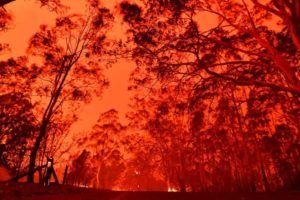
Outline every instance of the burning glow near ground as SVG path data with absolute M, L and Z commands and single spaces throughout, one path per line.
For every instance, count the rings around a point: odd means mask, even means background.
M 11 14 L 12 21 L 7 30 L 2 30 L 2 17 L 0 21 L 0 79 L 0 88 L 0 111 L 0 200 L 19 199 L 114 199 L 142 199 L 255 200 L 300 200 L 300 125 L 300 64 L 300 34 L 298 30 L 300 21 L 300 0 L 200 0 L 107 0 L 102 0 L 100 5 L 109 8 L 114 18 L 111 26 L 102 27 L 108 10 L 92 6 L 95 16 L 85 6 L 86 2 L 94 3 L 98 0 L 60 0 L 71 9 L 61 13 L 40 5 L 48 0 L 0 0 L 0 5 L 9 1 L 0 17 Z M 92 16 L 92 20 L 83 24 L 76 18 L 75 26 L 83 29 L 74 41 L 89 38 L 92 45 L 87 45 L 87 53 L 75 50 L 69 54 L 59 50 L 60 43 L 55 38 L 66 39 L 66 49 L 73 49 L 71 39 L 72 25 L 70 13 Z M 100 67 L 111 85 L 99 95 L 81 89 L 91 74 L 95 75 Z M 126 56 L 120 59 L 115 54 L 111 67 L 102 66 L 102 59 L 107 40 L 118 48 L 108 47 L 116 52 L 126 43 Z M 41 27 L 50 27 L 55 26 L 44 35 L 39 32 Z M 32 56 L 31 50 L 42 52 L 40 60 Z M 65 25 L 56 19 L 59 15 L 66 15 Z M 2 52 L 2 43 L 9 43 L 10 49 Z M 86 27 L 93 27 L 92 34 L 85 34 Z M 62 26 L 67 32 L 56 35 Z M 102 81 L 101 73 L 93 79 Z M 95 84 L 88 84 L 87 88 L 94 88 Z M 55 178 L 55 184 L 51 178 L 50 171 Z M 107 29 L 108 33 L 102 33 L 102 28 Z M 98 83 L 95 89 L 103 88 Z M 89 62 L 95 53 L 95 60 Z M 80 60 L 74 59 L 78 53 Z M 42 36 L 38 39 L 32 35 Z M 19 182 L 11 182 L 19 178 Z M 56 48 L 46 48 L 52 45 Z
M 168 192 L 178 192 L 178 190 L 174 189 L 176 188 L 168 187 Z

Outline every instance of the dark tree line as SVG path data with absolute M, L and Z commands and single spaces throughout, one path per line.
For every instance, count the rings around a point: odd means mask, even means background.
M 295 188 L 299 181 L 299 123 L 300 119 L 299 98 L 299 35 L 296 21 L 299 20 L 299 3 L 295 1 L 271 1 L 265 4 L 258 1 L 249 1 L 171 0 L 154 1 L 148 0 L 137 4 L 124 2 L 120 5 L 124 18 L 129 26 L 127 42 L 132 45 L 131 57 L 136 63 L 136 68 L 131 77 L 132 84 L 130 88 L 136 91 L 133 110 L 130 117 L 133 126 L 142 129 L 154 140 L 153 147 L 156 151 L 154 158 L 161 173 L 169 184 L 182 191 L 265 191 L 283 188 Z M 208 27 L 202 27 L 202 21 L 211 16 L 215 16 L 215 23 Z
M 300 3 L 294 0 L 263 1 L 255 0 L 242 1 L 227 0 L 141 0 L 139 4 L 122 2 L 117 10 L 122 15 L 124 24 L 128 28 L 126 41 L 110 41 L 106 35 L 112 27 L 114 17 L 109 10 L 101 7 L 98 1 L 87 1 L 89 13 L 85 15 L 67 13 L 60 1 L 49 0 L 40 2 L 59 14 L 54 26 L 42 25 L 39 31 L 31 37 L 26 56 L 0 61 L 0 140 L 2 144 L 0 150 L 1 163 L 10 168 L 14 175 L 29 171 L 28 182 L 33 182 L 34 169 L 38 165 L 42 165 L 46 156 L 57 156 L 63 151 L 62 146 L 71 126 L 77 119 L 76 111 L 83 103 L 87 103 L 96 95 L 101 95 L 108 83 L 103 74 L 103 58 L 112 57 L 111 62 L 122 56 L 135 62 L 136 66 L 130 77 L 130 89 L 134 95 L 127 116 L 129 122 L 126 126 L 119 122 L 117 111 L 113 109 L 101 114 L 91 131 L 81 135 L 74 141 L 77 151 L 71 157 L 71 168 L 68 180 L 69 184 L 105 189 L 120 188 L 131 190 L 160 190 L 173 189 L 183 191 L 269 191 L 285 189 L 298 189 L 300 180 L 299 174 L 300 94 L 300 35 L 299 31 Z M 0 31 L 8 30 L 11 16 L 4 10 L 0 10 Z M 0 44 L 0 54 L 9 48 L 6 44 Z M 209 25 L 204 21 L 208 19 L 213 19 Z
M 30 40 L 26 55 L 19 58 L 11 58 L 6 61 L 1 61 L 1 122 L 1 143 L 4 143 L 5 149 L 1 156 L 5 163 L 6 163 L 18 154 L 8 157 L 13 153 L 9 143 L 12 140 L 18 140 L 17 146 L 16 150 L 20 148 L 26 163 L 22 167 L 23 172 L 28 171 L 28 182 L 33 182 L 35 168 L 39 165 L 43 165 L 47 156 L 53 157 L 61 149 L 61 143 L 67 134 L 71 124 L 77 120 L 76 112 L 81 102 L 88 103 L 94 95 L 100 95 L 108 83 L 102 72 L 102 67 L 99 61 L 106 55 L 106 48 L 109 44 L 106 38 L 106 33 L 111 27 L 113 17 L 107 9 L 101 7 L 97 4 L 91 2 L 87 2 L 87 8 L 90 12 L 86 15 L 72 14 L 65 12 L 59 15 L 54 26 L 45 25 L 41 25 L 39 31 L 33 35 Z M 5 11 L 1 11 L 1 28 L 5 31 L 10 19 L 9 14 Z M 53 6 L 60 6 L 59 1 L 42 1 L 42 5 Z

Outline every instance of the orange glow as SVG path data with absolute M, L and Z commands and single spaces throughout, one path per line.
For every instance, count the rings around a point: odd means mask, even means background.
M 0 174 L 0 180 L 34 183 L 38 182 L 48 187 L 53 180 L 77 187 L 124 191 L 162 191 L 168 195 L 180 195 L 187 192 L 265 192 L 287 190 L 299 190 L 300 178 L 300 34 L 300 4 L 296 1 L 246 0 L 127 0 L 50 0 L 53 4 L 61 1 L 68 9 L 55 12 L 44 6 L 49 0 L 17 0 L 6 5 L 0 16 L 12 16 L 11 25 L 5 30 L 6 18 L 0 19 L 0 87 L 0 132 Z M 10 49 L 3 48 L 3 43 L 9 43 Z M 46 160 L 51 158 L 51 168 Z
M 97 119 L 99 114 L 113 108 L 117 109 L 120 114 L 120 118 L 122 122 L 126 123 L 125 115 L 128 110 L 130 95 L 128 91 L 127 92 L 129 75 L 135 64 L 122 61 L 118 62 L 113 67 L 106 70 L 105 74 L 108 78 L 110 82 L 110 87 L 106 90 L 101 98 L 94 98 L 90 104 L 82 106 L 78 112 L 79 114 L 79 121 L 73 125 L 72 130 L 74 133 L 90 131 Z M 29 38 L 36 32 L 41 24 L 54 24 L 55 18 L 56 17 L 55 13 L 49 12 L 46 7 L 40 8 L 39 3 L 32 1 L 17 1 L 19 2 L 14 2 L 6 6 L 8 12 L 12 13 L 14 20 L 11 29 L 4 33 L 0 33 L 1 35 L 0 42 L 10 43 L 11 47 L 11 51 L 0 56 L 3 58 L 14 56 L 20 56 L 24 54 L 27 47 Z M 69 1 L 64 2 L 66 5 L 71 7 L 70 13 L 83 12 L 82 8 L 84 8 L 84 0 L 79 0 L 74 4 Z M 124 37 L 124 30 L 118 22 L 110 36 L 115 39 Z M 104 1 L 103 5 L 111 9 L 113 9 L 120 0 L 115 0 L 111 1 Z
M 170 188 L 169 186 L 168 191 L 169 192 L 176 192 L 178 191 L 174 188 Z

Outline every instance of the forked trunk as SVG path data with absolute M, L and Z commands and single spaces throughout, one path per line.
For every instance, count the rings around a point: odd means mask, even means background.
M 28 183 L 32 183 L 34 182 L 34 178 L 35 166 L 37 154 L 42 140 L 43 138 L 46 134 L 46 125 L 44 122 L 43 125 L 42 125 L 38 136 L 36 140 L 33 148 L 30 155 L 29 167 L 27 181 Z

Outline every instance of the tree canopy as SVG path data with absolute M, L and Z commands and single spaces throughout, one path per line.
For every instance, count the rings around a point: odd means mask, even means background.
M 87 0 L 81 13 L 74 13 L 59 0 L 39 0 L 40 5 L 48 8 L 56 17 L 54 24 L 41 24 L 38 30 L 29 38 L 28 47 L 23 56 L 0 59 L 0 164 L 10 169 L 13 176 L 20 177 L 25 174 L 28 182 L 34 182 L 34 175 L 37 170 L 42 180 L 43 172 L 40 167 L 44 165 L 47 157 L 53 157 L 57 165 L 70 165 L 67 183 L 75 186 L 108 189 L 196 192 L 255 192 L 299 189 L 300 177 L 300 137 L 300 3 L 296 0 L 158 0 L 122 1 L 112 10 L 102 7 L 103 2 L 96 0 Z M 103 103 L 100 98 L 109 86 L 109 80 L 105 75 L 107 67 L 118 63 L 127 68 L 132 60 L 135 64 L 128 80 L 128 93 L 132 98 L 127 108 L 126 119 L 121 118 L 120 111 L 114 108 L 99 110 Z M 72 135 L 72 126 L 81 119 L 81 108 L 99 98 L 91 111 L 99 115 L 89 130 L 81 130 Z M 10 12 L 0 8 L 0 29 L 2 33 L 12 28 L 13 19 Z M 0 54 L 10 51 L 9 44 L 0 44 Z M 13 1 L 0 1 L 4 7 Z M 120 68 L 118 77 L 125 76 Z M 118 34 L 120 30 L 125 30 L 125 35 Z

